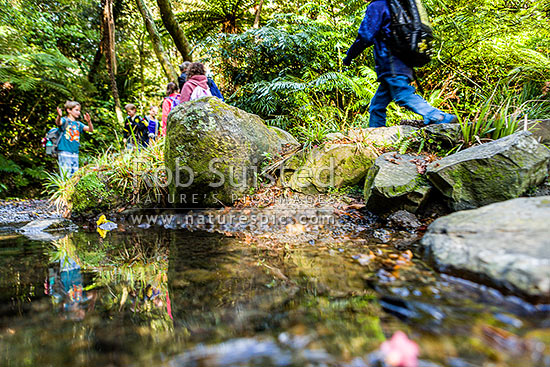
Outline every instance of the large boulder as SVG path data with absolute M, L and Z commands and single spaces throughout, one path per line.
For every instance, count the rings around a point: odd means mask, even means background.
M 548 226 L 550 219 L 550 196 L 532 198 L 521 198 L 489 205 L 478 209 L 457 212 L 438 219 L 431 224 L 421 242 L 437 265 L 442 270 L 469 275 L 476 280 L 483 279 L 493 285 L 521 295 L 548 303 L 550 299 L 550 239 Z
M 306 154 L 301 156 L 301 161 L 298 166 L 296 160 L 292 160 L 285 166 L 285 170 L 294 170 L 289 179 L 287 175 L 283 174 L 281 178 L 284 178 L 283 185 L 291 188 L 296 191 L 306 194 L 315 194 L 327 192 L 331 188 L 339 188 L 347 186 L 353 186 L 359 184 L 366 175 L 372 164 L 378 155 L 375 149 L 371 147 L 358 144 L 327 144 L 313 149 Z
M 550 150 L 535 140 L 529 132 L 520 132 L 495 141 L 470 148 L 431 163 L 427 170 L 427 177 L 439 191 L 449 199 L 451 206 L 456 210 L 469 209 L 518 197 L 531 188 L 543 182 L 547 175 L 550 161 Z
M 373 212 L 383 214 L 402 209 L 415 213 L 425 201 L 430 191 L 431 187 L 421 173 L 425 163 L 422 157 L 410 155 L 402 155 L 395 153 L 385 153 L 376 159 L 374 164 L 369 171 L 365 180 L 364 193 L 365 201 L 368 209 Z
M 222 204 L 230 204 L 256 186 L 260 166 L 267 157 L 274 157 L 290 145 L 298 145 L 297 141 L 286 132 L 266 126 L 261 118 L 226 104 L 214 97 L 200 99 L 178 105 L 169 115 L 165 154 L 166 168 L 173 176 L 169 182 L 170 202 L 177 206 L 218 206 Z

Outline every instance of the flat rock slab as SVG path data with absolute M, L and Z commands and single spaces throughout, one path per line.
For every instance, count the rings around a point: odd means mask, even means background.
M 17 231 L 24 234 L 29 233 L 35 233 L 44 231 L 48 229 L 61 229 L 72 225 L 72 222 L 65 219 L 59 218 L 50 219 L 36 220 L 28 223 Z
M 473 147 L 448 156 L 438 161 L 430 163 L 427 170 L 427 177 L 440 192 L 449 199 L 451 207 L 455 210 L 470 209 L 493 203 L 516 198 L 543 182 L 547 176 L 550 159 L 550 150 L 543 145 L 537 142 L 529 132 L 520 132 L 491 142 Z
M 457 271 L 487 281 L 492 285 L 530 299 L 550 303 L 550 195 L 536 198 L 520 198 L 489 205 L 478 209 L 457 212 L 438 219 L 431 224 L 421 242 L 426 249 L 428 255 L 442 271 Z

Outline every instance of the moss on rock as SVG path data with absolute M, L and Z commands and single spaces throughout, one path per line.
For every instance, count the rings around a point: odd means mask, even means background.
M 363 180 L 377 156 L 376 152 L 372 147 L 355 144 L 327 144 L 321 147 L 312 149 L 303 159 L 303 164 L 297 168 L 290 179 L 286 184 L 294 190 L 300 192 L 307 194 L 314 194 L 327 192 L 331 188 L 338 188 L 357 185 Z
M 72 213 L 74 216 L 81 217 L 92 216 L 101 211 L 113 207 L 112 199 L 116 197 L 113 192 L 100 177 L 97 171 L 91 171 L 81 177 L 75 187 L 74 193 L 71 199 L 72 205 Z
M 503 201 L 518 197 L 533 187 L 544 181 L 548 174 L 548 166 L 550 162 L 550 150 L 537 142 L 528 132 L 520 132 L 507 137 L 462 151 L 431 163 L 428 167 L 427 177 L 441 193 L 447 197 L 455 210 L 470 209 L 496 202 Z
M 414 213 L 423 205 L 426 200 L 431 189 L 431 187 L 427 181 L 418 171 L 415 161 L 423 160 L 424 158 L 410 155 L 402 155 L 395 153 L 387 153 L 382 155 L 377 159 L 369 172 L 365 181 L 364 194 L 365 201 L 368 209 L 376 213 L 386 214 L 393 211 L 403 209 Z
M 175 206 L 218 206 L 222 204 L 230 204 L 256 186 L 259 168 L 267 155 L 276 156 L 285 144 L 298 144 L 292 136 L 270 128 L 258 117 L 228 105 L 216 98 L 204 98 L 179 105 L 169 114 L 165 159 L 167 169 L 174 173 L 174 178 L 168 187 Z

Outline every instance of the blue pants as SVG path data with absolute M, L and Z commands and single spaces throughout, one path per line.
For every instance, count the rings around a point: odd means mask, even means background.
M 69 178 L 78 170 L 79 166 L 78 153 L 74 153 L 66 151 L 58 151 L 58 160 L 60 172 L 61 176 L 65 176 Z
M 435 123 L 442 120 L 445 116 L 443 112 L 431 106 L 420 96 L 415 93 L 415 88 L 409 84 L 409 79 L 405 76 L 397 75 L 399 76 L 391 76 L 380 78 L 380 84 L 375 94 L 371 100 L 369 111 L 370 113 L 369 127 L 381 127 L 386 126 L 386 108 L 393 99 L 397 104 L 423 116 L 425 124 Z

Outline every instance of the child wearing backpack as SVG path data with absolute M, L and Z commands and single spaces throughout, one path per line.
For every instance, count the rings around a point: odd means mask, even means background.
M 373 0 L 368 6 L 363 20 L 359 29 L 357 38 L 347 52 L 347 56 L 343 60 L 343 64 L 349 66 L 352 60 L 358 56 L 368 47 L 374 46 L 375 69 L 380 84 L 375 94 L 371 100 L 369 110 L 370 114 L 369 127 L 381 127 L 386 126 L 386 108 L 393 99 L 398 104 L 422 116 L 426 125 L 430 124 L 451 123 L 457 121 L 457 117 L 443 112 L 427 103 L 422 97 L 415 93 L 415 88 L 409 84 L 414 79 L 412 66 L 419 66 L 412 61 L 414 56 L 400 58 L 395 55 L 397 50 L 388 48 L 388 40 L 392 39 L 392 22 L 387 0 Z
M 69 178 L 79 169 L 79 158 L 80 136 L 82 131 L 93 132 L 93 125 L 89 114 L 85 112 L 84 119 L 87 123 L 87 126 L 78 120 L 81 114 L 81 106 L 79 102 L 73 101 L 66 101 L 64 106 L 67 116 L 63 116 L 63 109 L 57 108 L 58 115 L 55 122 L 61 129 L 61 135 L 57 147 L 57 151 L 60 174 Z
M 166 96 L 164 100 L 162 106 L 162 121 L 161 132 L 162 136 L 166 136 L 167 123 L 167 119 L 168 115 L 172 109 L 180 103 L 180 96 L 177 92 L 177 87 L 175 83 L 171 82 L 166 85 L 166 92 L 167 98 Z
M 206 74 L 204 66 L 202 63 L 191 63 L 187 70 L 187 80 L 184 85 L 181 91 L 180 96 L 180 102 L 185 102 L 204 97 L 212 96 L 208 83 L 208 79 L 205 74 Z
M 149 140 L 148 131 L 148 122 L 142 117 L 137 114 L 137 109 L 135 105 L 131 104 L 128 104 L 124 107 L 128 115 L 125 121 L 125 124 L 123 132 L 123 142 L 125 145 L 127 150 L 131 150 L 138 146 L 138 148 L 147 146 Z

